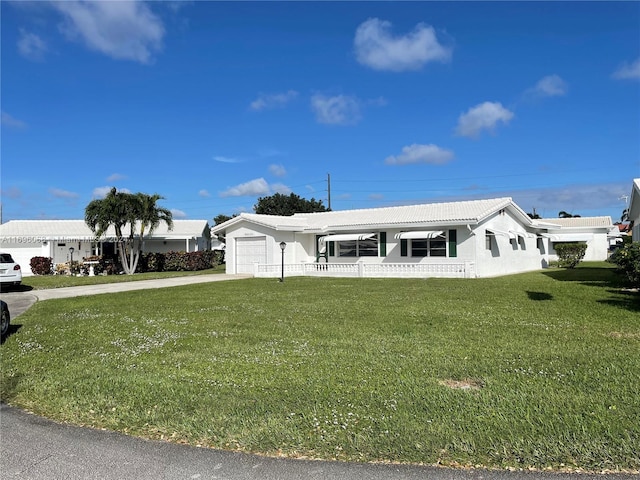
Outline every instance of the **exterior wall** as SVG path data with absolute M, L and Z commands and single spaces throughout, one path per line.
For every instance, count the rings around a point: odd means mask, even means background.
M 579 242 L 582 243 L 586 243 L 587 247 L 583 261 L 603 261 L 607 259 L 609 254 L 609 248 L 610 246 L 607 232 L 597 232 L 592 234 L 592 238 L 585 242 Z M 562 236 L 560 232 L 550 232 L 551 234 L 559 236 L 560 240 L 551 242 L 549 261 L 557 261 L 558 257 L 553 246 L 556 243 L 572 243 L 570 242 L 563 242 L 561 239 Z
M 160 240 L 146 239 L 144 242 L 143 252 L 151 252 L 161 253 L 174 252 L 189 252 L 196 251 L 194 248 L 195 244 L 195 240 L 176 239 L 166 240 Z
M 538 243 L 537 235 L 528 231 L 507 211 L 497 213 L 475 228 L 476 269 L 478 277 L 490 277 L 539 270 L 548 266 L 548 242 L 544 242 L 541 250 Z M 492 231 L 492 229 L 502 232 L 512 231 L 522 233 L 523 237 L 513 240 L 503 234 L 491 235 L 491 249 L 487 249 L 486 235 L 487 230 Z
M 313 245 L 313 235 L 303 235 L 293 232 L 277 232 L 270 228 L 253 225 L 249 227 L 245 225 L 239 225 L 234 228 L 228 229 L 225 237 L 226 247 L 225 251 L 226 263 L 226 273 L 233 274 L 238 273 L 236 261 L 237 257 L 237 244 L 236 239 L 241 238 L 250 238 L 265 237 L 266 241 L 266 264 L 280 264 L 282 260 L 282 251 L 279 244 L 284 241 L 287 244 L 284 252 L 285 263 L 311 262 L 315 261 L 315 257 L 306 251 Z

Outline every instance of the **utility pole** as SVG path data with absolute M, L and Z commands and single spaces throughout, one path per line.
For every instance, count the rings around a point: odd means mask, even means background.
M 330 179 L 330 175 L 328 172 L 327 177 L 327 182 L 328 190 L 327 188 L 328 194 L 328 210 L 331 210 L 331 188 Z

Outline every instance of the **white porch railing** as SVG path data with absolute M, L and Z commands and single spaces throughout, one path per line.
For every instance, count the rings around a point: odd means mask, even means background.
M 284 264 L 284 276 L 314 276 L 337 277 L 402 278 L 425 278 L 429 277 L 448 278 L 475 278 L 475 264 L 471 262 L 450 262 L 446 263 L 383 263 L 379 264 L 363 263 L 312 263 Z M 265 278 L 279 278 L 282 274 L 282 264 L 255 264 L 254 276 Z

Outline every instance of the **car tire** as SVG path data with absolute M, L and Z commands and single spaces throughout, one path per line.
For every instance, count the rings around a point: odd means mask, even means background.
M 4 305 L 3 304 L 2 309 L 0 321 L 1 327 L 1 337 L 3 340 L 8 333 L 10 324 L 10 314 L 8 309 L 4 307 Z

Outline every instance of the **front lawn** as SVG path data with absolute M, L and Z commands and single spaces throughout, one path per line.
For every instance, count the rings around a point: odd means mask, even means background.
M 622 291 L 613 270 L 604 264 L 587 265 L 571 272 L 557 269 L 491 279 L 316 279 L 312 278 L 254 279 L 40 302 L 14 321 L 20 328 L 1 345 L 1 394 L 3 401 L 58 420 L 195 445 L 299 457 L 497 467 L 640 471 L 640 299 L 637 293 Z
M 37 289 L 44 289 L 91 285 L 156 279 L 185 276 L 225 273 L 225 265 L 219 265 L 214 268 L 198 271 L 178 271 L 137 273 L 132 275 L 107 275 L 85 276 L 56 275 L 26 276 L 23 279 L 22 286 L 18 288 L 24 290 Z

